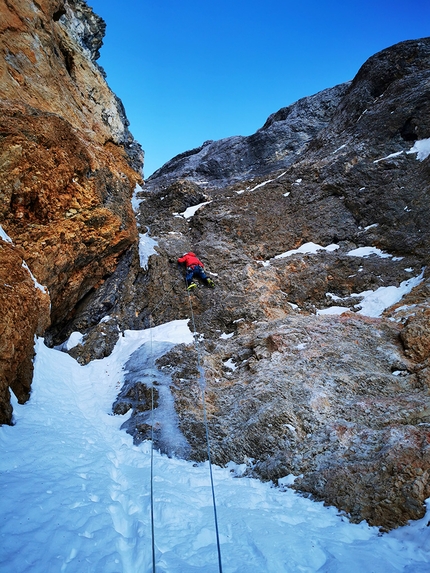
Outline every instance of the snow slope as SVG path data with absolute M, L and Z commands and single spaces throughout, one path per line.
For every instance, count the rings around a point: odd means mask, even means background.
M 124 378 L 123 366 L 135 350 L 148 342 L 190 343 L 193 338 L 186 321 L 176 321 L 146 331 L 127 331 L 117 344 L 111 356 L 82 366 L 65 353 L 45 347 L 41 339 L 36 343 L 35 375 L 31 401 L 24 405 L 14 403 L 15 427 L 0 427 L 0 481 L 2 510 L 0 521 L 0 573 L 152 573 L 150 501 L 151 481 L 151 443 L 134 446 L 131 437 L 119 428 L 127 416 L 111 416 L 111 406 Z M 238 478 L 243 468 L 230 463 L 228 468 L 213 468 L 223 569 L 224 573 L 372 573 L 421 573 L 430 571 L 430 513 L 422 520 L 384 535 L 365 524 L 352 525 L 334 509 L 301 497 L 283 486 L 277 487 L 248 478 Z M 170 573 L 219 572 L 208 464 L 195 464 L 155 453 L 153 470 L 154 534 L 156 571 Z

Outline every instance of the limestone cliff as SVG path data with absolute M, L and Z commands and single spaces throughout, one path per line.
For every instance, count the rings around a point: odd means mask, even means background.
M 142 152 L 130 133 L 122 104 L 108 87 L 102 70 L 96 63 L 106 24 L 81 0 L 42 0 L 38 3 L 19 0 L 12 2 L 0 0 L 0 224 L 12 241 L 0 240 L 1 269 L 0 294 L 2 305 L 0 321 L 0 423 L 10 423 L 9 386 L 21 402 L 28 398 L 32 373 L 32 348 L 34 335 L 43 333 L 51 320 L 54 325 L 74 312 L 76 304 L 114 271 L 119 257 L 136 240 L 137 232 L 130 201 L 136 183 L 141 182 Z M 45 286 L 50 297 L 36 288 L 28 272 L 21 269 L 24 261 L 39 284 Z
M 96 61 L 104 25 L 81 0 L 58 2 L 2 4 L 2 129 L 0 133 L 1 224 L 6 234 L 0 242 L 2 262 L 1 301 L 7 310 L 1 320 L 0 366 L 2 370 L 3 420 L 10 420 L 7 384 L 22 401 L 28 397 L 33 335 L 47 329 L 47 304 L 52 303 L 51 326 L 46 333 L 51 344 L 63 343 L 74 330 L 84 334 L 83 342 L 69 351 L 81 364 L 110 353 L 122 330 L 142 328 L 193 315 L 198 334 L 196 346 L 178 345 L 157 361 L 161 380 L 169 376 L 180 428 L 188 444 L 182 455 L 201 462 L 206 456 L 198 363 L 199 356 L 205 373 L 207 409 L 213 461 L 221 465 L 231 460 L 247 466 L 247 474 L 273 480 L 290 473 L 300 476 L 293 485 L 298 491 L 335 505 L 351 519 L 390 529 L 424 514 L 424 500 L 430 496 L 430 321 L 429 316 L 430 38 L 404 42 L 370 57 L 350 83 L 332 88 L 277 111 L 254 136 L 228 138 L 179 155 L 152 176 L 135 203 L 139 228 L 135 228 L 129 200 L 135 183 L 140 180 L 139 149 L 130 137 L 122 108 L 108 88 Z M 150 393 L 142 381 L 148 357 L 136 355 L 130 362 L 123 387 L 113 407 L 114 413 L 132 412 L 124 427 L 138 443 L 150 437 Z M 187 250 L 195 250 L 217 282 L 215 291 L 200 287 L 189 300 L 176 258 Z M 142 251 L 154 253 L 147 258 L 130 247 L 138 233 Z M 155 446 L 172 453 L 156 427 Z M 389 296 L 392 304 L 382 312 L 380 301 Z M 197 207 L 192 217 L 186 208 Z
M 224 188 L 229 184 L 240 181 L 245 181 L 253 177 L 259 177 L 287 167 L 294 163 L 312 139 L 328 124 L 348 87 L 348 82 L 323 91 L 313 96 L 304 98 L 289 106 L 281 109 L 269 117 L 262 128 L 250 136 L 236 136 L 217 141 L 207 141 L 201 147 L 182 153 L 169 161 L 152 175 L 146 182 L 147 190 L 165 188 L 179 179 L 186 179 L 207 188 Z
M 323 92 L 275 113 L 255 136 L 212 142 L 173 159 L 150 178 L 145 191 L 140 193 L 139 219 L 142 242 L 153 240 L 158 244 L 144 269 L 132 252 L 123 258 L 116 272 L 83 304 L 75 318 L 64 326 L 63 337 L 76 329 L 87 334 L 84 343 L 70 351 L 82 363 L 111 350 L 120 328 L 143 328 L 177 318 L 190 318 L 190 306 L 176 258 L 188 249 L 196 251 L 218 283 L 214 291 L 201 287 L 193 294 L 192 303 L 207 386 L 206 393 L 213 460 L 221 465 L 231 460 L 248 466 L 248 474 L 274 480 L 287 474 L 301 475 L 293 487 L 342 509 L 354 522 L 363 519 L 387 529 L 424 515 L 424 500 L 430 496 L 430 336 L 429 332 L 430 174 L 430 38 L 398 44 L 368 59 L 352 82 Z M 181 430 L 189 443 L 189 458 L 202 461 L 206 457 L 196 350 L 179 345 L 158 361 L 163 378 L 169 373 Z M 116 413 L 133 412 L 125 427 L 138 443 L 149 436 L 147 392 L 130 384 L 140 376 L 137 356 L 129 379 L 113 408 Z M 375 312 L 383 297 L 399 291 L 410 293 L 383 312 Z M 156 434 L 157 447 L 169 450 Z M 191 217 L 186 208 L 200 205 Z M 102 322 L 108 304 L 110 319 Z

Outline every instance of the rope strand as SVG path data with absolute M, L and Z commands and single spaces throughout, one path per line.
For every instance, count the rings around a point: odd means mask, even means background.
M 196 329 L 193 309 L 191 299 L 190 292 L 187 290 L 190 308 L 194 337 L 194 342 L 197 353 L 198 364 L 198 368 L 200 375 L 199 383 L 202 394 L 203 415 L 206 437 L 207 450 L 212 497 L 213 505 L 215 529 L 217 546 L 218 559 L 219 573 L 222 573 L 222 564 L 217 512 L 212 466 L 210 448 L 210 444 L 205 395 L 205 388 L 206 386 L 204 372 L 201 359 Z
M 155 543 L 154 520 L 154 497 L 153 484 L 154 462 L 154 454 L 153 456 L 154 448 L 154 381 L 152 381 L 151 388 L 151 449 L 150 472 L 150 503 L 151 525 L 151 536 L 152 558 L 152 572 L 156 573 L 155 560 Z M 152 313 L 150 316 L 150 345 L 151 361 L 153 361 L 153 355 L 152 318 Z
M 200 376 L 199 383 L 202 395 L 202 399 L 203 417 L 205 429 L 207 451 L 213 507 L 218 560 L 219 573 L 223 573 L 222 566 L 221 549 L 219 535 L 218 519 L 215 492 L 210 449 L 210 443 L 205 394 L 206 383 L 205 378 L 197 335 L 194 313 L 190 293 L 187 289 L 193 331 L 194 343 L 197 352 L 198 368 Z M 151 441 L 152 445 L 151 450 L 150 475 L 150 503 L 151 525 L 152 568 L 152 573 L 156 573 L 155 554 L 154 498 L 153 480 L 154 474 L 154 380 L 151 386 Z M 152 331 L 153 325 L 152 312 L 149 319 L 150 327 L 150 348 L 151 358 L 153 362 L 153 340 Z M 153 311 L 157 309 L 162 303 L 166 296 L 172 292 L 173 288 L 166 292 L 159 303 L 154 307 Z

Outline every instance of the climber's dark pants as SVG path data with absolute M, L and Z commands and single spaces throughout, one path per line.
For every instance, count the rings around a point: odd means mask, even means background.
M 191 283 L 193 278 L 196 277 L 202 279 L 206 284 L 208 279 L 204 271 L 203 267 L 199 266 L 200 265 L 196 265 L 191 267 L 187 267 L 186 272 L 186 282 L 188 287 L 190 283 Z

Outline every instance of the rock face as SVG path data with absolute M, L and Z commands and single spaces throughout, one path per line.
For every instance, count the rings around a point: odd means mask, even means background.
M 255 136 L 213 142 L 175 158 L 151 177 L 141 196 L 138 217 L 143 243 L 150 238 L 158 243 L 145 268 L 141 268 L 136 253 L 128 255 L 97 292 L 90 295 L 75 317 L 65 326 L 64 337 L 76 329 L 87 333 L 86 341 L 72 351 L 82 363 L 96 355 L 102 327 L 113 335 L 118 328 L 141 328 L 179 318 L 191 318 L 190 305 L 176 258 L 192 249 L 215 275 L 216 290 L 199 288 L 191 300 L 200 349 L 183 345 L 173 348 L 159 361 L 160 381 L 170 377 L 180 427 L 189 447 L 183 450 L 190 459 L 202 460 L 206 458 L 198 360 L 200 354 L 205 377 L 211 448 L 214 463 L 223 464 L 231 460 L 247 466 L 249 474 L 271 481 L 290 473 L 300 476 L 293 485 L 298 491 L 337 506 L 354 521 L 365 520 L 386 530 L 423 516 L 425 499 L 430 495 L 429 271 L 430 93 L 430 38 L 395 45 L 368 60 L 351 83 L 315 95 L 273 115 Z M 139 441 L 149 436 L 144 414 L 149 405 L 143 388 L 127 385 L 114 408 L 134 410 L 126 429 Z M 144 372 L 135 361 L 130 376 L 141 382 Z M 110 319 L 98 325 L 108 305 Z M 169 453 L 169 448 L 155 437 L 156 445 Z M 191 217 L 185 209 L 200 206 Z
M 0 222 L 13 241 L 0 244 L 12 281 L 3 287 L 13 304 L 3 329 L 10 333 L 12 322 L 34 314 L 22 340 L 23 354 L 29 356 L 32 334 L 46 328 L 46 298 L 21 263 L 24 258 L 39 283 L 48 287 L 52 304 L 50 343 L 60 344 L 75 330 L 84 334 L 84 340 L 69 352 L 82 364 L 110 353 L 121 330 L 143 328 L 187 317 L 196 329 L 195 345 L 168 346 L 154 367 L 144 346 L 137 350 L 126 366 L 125 383 L 113 407 L 114 413 L 133 412 L 124 427 L 138 442 L 154 434 L 155 445 L 163 451 L 200 461 L 207 457 L 201 391 L 203 370 L 212 458 L 219 465 L 232 460 L 247 467 L 247 474 L 270 480 L 293 473 L 297 491 L 335 505 L 355 522 L 363 519 L 386 530 L 424 516 L 424 500 L 430 496 L 430 376 L 429 317 L 430 39 L 403 42 L 369 58 L 352 81 L 305 99 L 272 115 L 255 136 L 211 142 L 176 157 L 153 175 L 134 199 L 139 228 L 135 229 L 128 199 L 136 181 L 136 148 L 127 132 L 123 113 L 94 62 L 100 43 L 102 25 L 81 1 L 4 9 L 5 90 L 0 175 L 5 208 Z M 214 291 L 201 287 L 189 299 L 176 258 L 191 249 L 198 254 L 217 283 Z M 155 408 L 168 391 L 174 396 L 175 412 L 168 417 L 179 425 L 183 438 L 170 445 L 160 412 L 156 412 L 157 429 L 148 425 L 149 385 L 156 377 Z M 4 365 L 21 350 L 3 344 L 0 359 L 11 387 L 24 400 L 28 394 L 28 374 Z M 49 101 L 30 66 L 49 60 L 51 73 L 63 74 Z M 140 250 L 128 247 L 139 233 Z M 26 78 L 37 84 L 21 91 Z M 39 46 L 43 38 L 44 53 L 27 46 Z M 17 313 L 24 299 L 29 310 Z
M 32 347 L 34 334 L 41 334 L 52 320 L 53 328 L 73 313 L 77 303 L 114 271 L 119 257 L 136 240 L 137 232 L 130 201 L 136 183 L 141 182 L 142 151 L 130 134 L 122 105 L 106 84 L 103 72 L 96 63 L 105 25 L 82 0 L 47 0 L 34 4 L 18 0 L 12 4 L 0 2 L 0 130 L 0 224 L 13 243 L 1 241 L 1 266 L 5 276 L 0 287 L 4 310 L 0 319 L 2 335 L 0 362 L 1 423 L 10 423 L 9 385 L 21 401 L 28 397 L 32 372 Z M 49 291 L 49 301 L 35 286 L 28 272 L 21 269 L 23 259 L 36 279 Z M 51 317 L 46 309 L 50 301 Z
M 146 182 L 146 189 L 160 189 L 180 179 L 186 179 L 207 188 L 225 188 L 227 184 L 246 180 L 252 177 L 265 175 L 292 165 L 310 141 L 328 124 L 347 89 L 349 84 L 342 84 L 305 98 L 288 107 L 283 108 L 269 117 L 262 128 L 252 135 L 247 137 L 239 136 L 227 138 L 219 141 L 207 141 L 201 147 L 176 156 L 153 174 Z
M 23 265 L 23 252 L 12 245 L 9 241 L 0 240 L 0 256 L 1 260 L 0 271 L 0 307 L 2 311 L 2 316 L 0 324 L 0 370 L 2 383 L 0 387 L 0 416 L 2 421 L 10 421 L 12 413 L 10 399 L 9 386 L 13 391 L 20 403 L 24 403 L 29 397 L 32 374 L 32 361 L 34 341 L 34 334 L 41 335 L 49 324 L 50 302 L 48 294 L 41 288 L 37 286 L 28 268 Z

